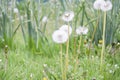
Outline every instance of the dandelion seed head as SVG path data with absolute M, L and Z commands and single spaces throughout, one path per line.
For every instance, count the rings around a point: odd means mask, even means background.
M 73 20 L 74 16 L 74 12 L 72 11 L 68 11 L 64 12 L 64 14 L 62 16 L 62 20 L 68 22 Z
M 42 22 L 45 23 L 48 21 L 48 17 L 46 16 L 45 15 L 42 19 Z
M 109 1 L 105 1 L 101 6 L 101 10 L 105 12 L 106 11 L 108 11 L 112 9 L 112 5 L 111 1 L 107 0 Z
M 65 31 L 61 30 L 57 30 L 53 32 L 52 37 L 53 41 L 59 44 L 64 43 L 67 41 L 68 37 L 67 33 Z
M 13 12 L 17 14 L 19 12 L 18 9 L 19 8 L 14 8 Z
M 96 0 L 93 5 L 94 9 L 99 10 L 101 9 L 101 5 L 106 1 L 102 0 Z
M 70 36 L 72 33 L 72 27 L 68 25 L 62 25 L 59 29 L 59 30 L 63 30 L 64 31 L 68 34 L 68 32 Z
M 88 33 L 88 28 L 86 27 L 81 27 L 81 26 L 76 29 L 76 34 L 80 35 L 84 35 Z

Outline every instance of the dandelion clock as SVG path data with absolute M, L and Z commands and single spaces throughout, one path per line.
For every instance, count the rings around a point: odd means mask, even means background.
M 64 12 L 64 14 L 62 16 L 62 20 L 68 22 L 73 20 L 74 16 L 74 12 L 72 11 L 68 11 Z
M 105 12 L 106 11 L 108 11 L 112 9 L 112 5 L 111 1 L 105 1 L 101 6 L 101 10 Z
M 71 35 L 72 31 L 72 30 L 71 26 L 67 25 L 62 25 L 59 29 L 59 30 L 63 30 L 64 31 L 69 35 Z
M 76 29 L 76 34 L 79 35 L 84 35 L 88 33 L 88 28 L 87 27 L 83 27 L 81 26 Z
M 101 9 L 101 5 L 105 3 L 105 1 L 103 0 L 96 0 L 93 5 L 94 9 L 99 10 Z
M 64 43 L 67 41 L 68 37 L 67 33 L 65 31 L 61 30 L 57 30 L 53 32 L 52 37 L 53 41 L 59 44 Z

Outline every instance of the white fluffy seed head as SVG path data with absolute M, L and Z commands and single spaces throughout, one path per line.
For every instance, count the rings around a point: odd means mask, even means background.
M 94 9 L 99 10 L 101 9 L 101 5 L 105 3 L 105 1 L 103 0 L 96 0 L 93 5 Z
M 19 8 L 14 8 L 13 12 L 17 14 L 19 12 L 18 9 Z
M 81 26 L 76 29 L 76 34 L 79 35 L 84 35 L 88 33 L 88 28 L 86 27 L 81 27 Z
M 101 6 L 101 10 L 105 12 L 106 11 L 108 11 L 112 9 L 112 5 L 111 1 L 107 0 L 109 1 L 105 1 Z
M 68 25 L 63 25 L 58 29 L 61 30 L 62 30 L 66 32 L 67 34 L 68 36 L 68 34 L 71 35 L 72 33 L 72 27 Z
M 74 16 L 74 12 L 72 11 L 68 11 L 64 12 L 64 14 L 62 16 L 62 20 L 68 22 L 73 20 Z
M 53 32 L 52 37 L 53 41 L 59 44 L 65 43 L 67 41 L 68 37 L 68 36 L 66 32 L 62 30 L 57 30 Z
M 46 16 L 45 15 L 42 19 L 42 22 L 45 23 L 48 21 L 48 17 Z

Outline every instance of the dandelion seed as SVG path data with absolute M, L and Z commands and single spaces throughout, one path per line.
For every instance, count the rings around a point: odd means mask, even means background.
M 81 27 L 80 25 L 80 27 L 76 29 L 76 34 L 80 35 L 84 35 L 88 33 L 88 28 L 86 27 Z
M 42 22 L 45 23 L 48 21 L 48 17 L 46 16 L 45 15 L 42 19 Z
M 61 30 L 58 30 L 54 31 L 52 35 L 53 41 L 59 44 L 61 43 L 65 43 L 67 41 L 68 37 L 67 33 L 65 31 Z
M 94 9 L 99 10 L 101 9 L 101 5 L 106 2 L 103 0 L 96 0 L 93 5 Z
M 74 12 L 72 11 L 67 11 L 63 14 L 62 19 L 62 20 L 68 22 L 73 20 L 74 16 Z
M 13 12 L 14 10 L 14 13 L 18 14 L 17 13 L 19 12 L 18 9 L 19 8 L 14 8 Z
M 112 5 L 111 1 L 107 0 L 109 1 L 105 1 L 101 6 L 101 10 L 105 12 L 106 11 L 108 11 L 112 9 Z
M 72 32 L 72 30 L 71 26 L 67 25 L 64 25 L 60 27 L 59 30 L 63 30 L 64 31 L 68 34 L 68 32 L 70 36 Z M 68 29 L 69 29 L 69 30 L 68 31 Z

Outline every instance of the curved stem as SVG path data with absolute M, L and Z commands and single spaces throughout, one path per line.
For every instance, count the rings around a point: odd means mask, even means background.
M 96 22 L 95 29 L 94 29 L 92 37 L 89 48 L 89 52 L 90 54 L 90 50 L 92 43 L 92 42 L 94 38 L 98 25 L 99 24 L 100 12 L 98 10 L 98 18 Z

